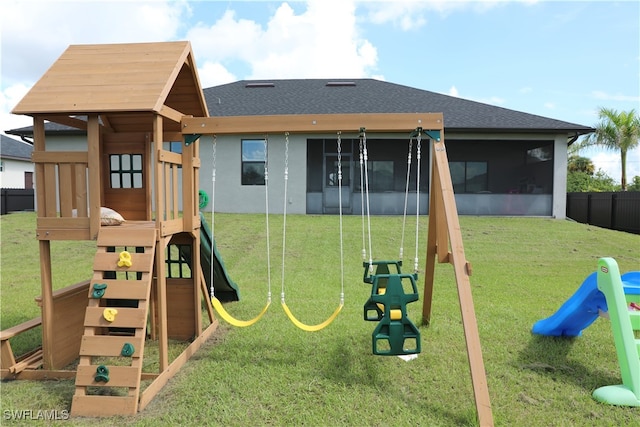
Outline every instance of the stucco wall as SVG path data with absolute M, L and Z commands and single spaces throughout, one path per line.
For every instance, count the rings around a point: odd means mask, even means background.
M 251 135 L 217 136 L 216 149 L 216 176 L 215 195 L 212 189 L 213 141 L 209 136 L 201 138 L 200 149 L 201 159 L 200 186 L 210 197 L 214 196 L 216 212 L 237 213 L 264 213 L 266 205 L 265 196 L 265 185 L 241 185 L 241 140 L 246 139 L 261 139 L 262 136 Z M 287 213 L 298 214 L 306 214 L 306 145 L 307 135 L 289 135 L 288 160 Z M 268 208 L 270 213 L 283 213 L 284 209 L 285 177 L 285 135 L 281 134 L 268 136 Z M 205 210 L 211 211 L 211 203 Z
M 4 188 L 21 189 L 25 188 L 25 172 L 33 172 L 34 168 L 32 163 L 28 160 L 23 161 L 3 158 L 2 160 L 1 158 L 3 169 L 0 173 L 0 187 Z

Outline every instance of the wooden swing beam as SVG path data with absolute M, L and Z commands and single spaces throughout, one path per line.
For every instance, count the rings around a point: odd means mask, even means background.
M 404 132 L 418 128 L 440 132 L 440 138 L 432 142 L 431 169 L 432 177 L 431 182 L 428 232 L 422 319 L 424 325 L 430 323 L 436 260 L 440 263 L 451 263 L 454 269 L 469 363 L 479 424 L 483 426 L 493 426 L 493 419 L 470 282 L 471 264 L 466 260 L 444 140 L 443 113 L 365 113 L 359 114 L 342 114 L 247 116 L 221 117 L 186 117 L 181 120 L 182 135 L 264 134 L 288 132 L 293 133 L 310 133 L 359 131 L 362 127 L 368 132 Z
M 418 127 L 434 130 L 443 129 L 443 113 L 381 113 L 361 114 L 308 114 L 253 116 L 211 117 L 186 117 L 182 119 L 182 134 L 214 134 L 218 135 L 229 134 L 262 134 L 287 132 L 292 133 L 314 133 L 342 131 L 346 132 L 352 130 L 357 133 L 360 128 L 365 128 L 367 132 L 394 132 L 412 130 Z

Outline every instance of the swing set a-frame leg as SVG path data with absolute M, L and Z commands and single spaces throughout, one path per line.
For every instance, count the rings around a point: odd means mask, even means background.
M 429 216 L 429 225 L 426 254 L 426 264 L 422 320 L 424 324 L 430 324 L 436 259 L 439 263 L 450 263 L 454 268 L 471 376 L 479 425 L 484 426 L 494 426 L 488 389 L 470 283 L 471 265 L 466 261 L 453 189 L 444 142 L 443 134 L 439 140 L 434 140 L 431 159 L 432 169 Z

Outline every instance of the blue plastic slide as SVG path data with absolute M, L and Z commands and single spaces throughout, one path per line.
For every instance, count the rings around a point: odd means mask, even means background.
M 590 325 L 598 318 L 600 311 L 607 312 L 607 306 L 604 294 L 597 288 L 597 274 L 594 272 L 586 278 L 582 284 L 574 294 L 550 317 L 539 321 L 534 324 L 532 331 L 535 334 L 551 336 L 581 336 L 582 330 Z
M 573 337 L 581 335 L 583 330 L 594 322 L 602 312 L 608 311 L 605 295 L 597 287 L 597 273 L 595 272 L 588 276 L 574 294 L 550 317 L 540 320 L 533 325 L 532 332 L 536 334 L 550 336 L 568 336 Z M 633 271 L 622 275 L 625 294 L 640 294 L 640 272 Z

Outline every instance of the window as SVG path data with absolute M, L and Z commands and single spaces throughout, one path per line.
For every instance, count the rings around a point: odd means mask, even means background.
M 488 166 L 486 162 L 450 162 L 449 164 L 452 181 L 454 189 L 454 193 L 474 193 L 486 191 L 488 190 L 488 176 L 487 172 Z
M 553 145 L 550 144 L 546 145 L 527 150 L 526 157 L 526 163 L 531 164 L 549 161 L 553 159 Z
M 4 162 L 2 161 L 0 161 L 0 172 L 4 171 Z
M 394 191 L 394 162 L 391 160 L 370 160 L 367 164 L 367 169 L 369 188 L 369 192 L 377 192 Z M 360 174 L 360 166 L 358 162 L 357 166 L 358 170 L 357 173 Z M 356 185 L 359 191 L 360 189 L 359 181 Z
M 169 151 L 180 154 L 182 154 L 182 142 L 177 141 L 174 141 L 170 142 L 170 149 Z
M 326 166 L 327 170 L 326 183 L 325 185 L 328 187 L 337 187 L 340 185 L 339 181 L 338 170 L 338 163 L 337 156 L 329 155 L 326 159 Z M 344 187 L 350 187 L 350 155 L 343 155 L 341 161 L 342 177 L 342 181 L 341 185 Z
M 265 185 L 265 178 L 266 148 L 265 140 L 242 140 L 242 177 L 241 181 L 242 185 Z
M 142 154 L 112 154 L 110 157 L 110 182 L 111 188 L 118 189 L 123 188 L 143 188 Z
M 165 264 L 166 262 L 166 277 L 169 278 L 186 278 L 184 279 L 192 278 L 191 268 L 188 261 L 192 259 L 191 249 L 191 245 L 185 244 L 170 244 L 167 248 Z

